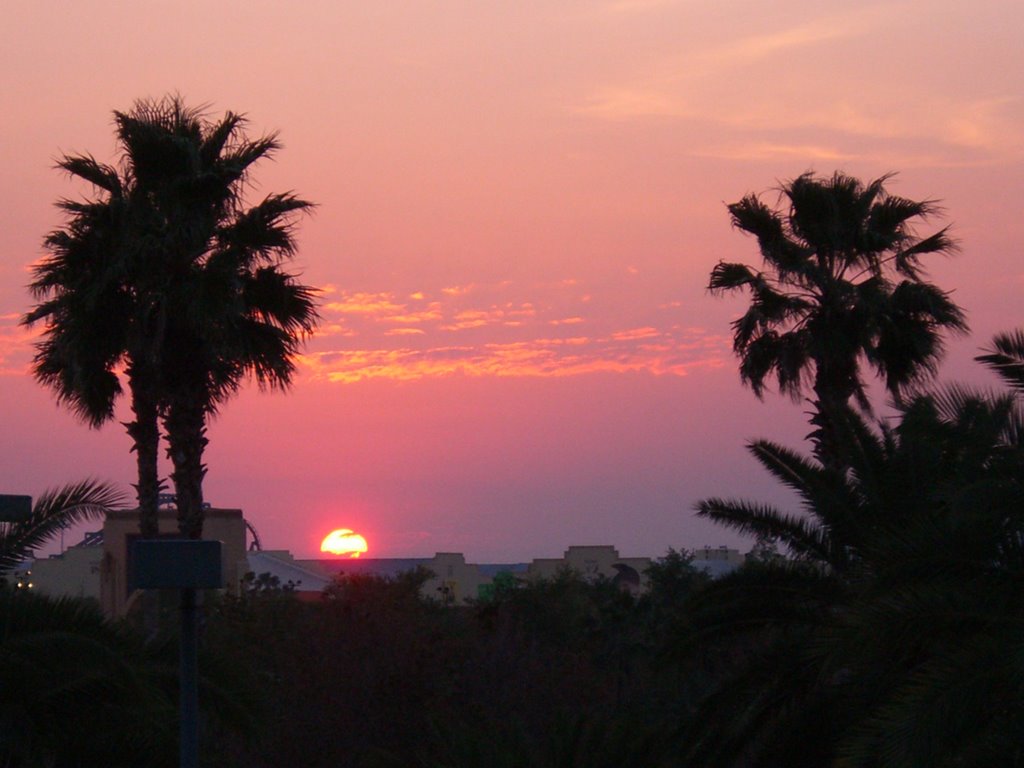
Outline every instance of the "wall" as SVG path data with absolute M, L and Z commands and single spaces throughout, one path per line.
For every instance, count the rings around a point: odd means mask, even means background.
M 139 537 L 138 510 L 119 510 L 108 514 L 103 527 L 104 552 L 100 568 L 101 586 L 101 605 L 108 616 L 123 617 L 131 608 L 139 593 L 129 593 L 128 584 L 131 568 L 130 544 Z M 246 531 L 241 509 L 206 509 L 203 539 L 222 541 L 222 570 L 223 582 L 229 591 L 236 592 L 241 578 L 247 569 L 245 543 Z M 176 538 L 178 529 L 177 511 L 173 509 L 160 509 L 158 522 L 160 537 Z

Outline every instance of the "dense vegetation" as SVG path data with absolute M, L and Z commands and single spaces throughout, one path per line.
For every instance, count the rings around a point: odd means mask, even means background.
M 254 735 L 207 734 L 218 764 L 254 766 L 560 766 L 672 765 L 679 752 L 677 734 L 699 694 L 701 677 L 675 659 L 669 642 L 682 623 L 682 599 L 708 581 L 682 554 L 672 553 L 652 569 L 654 589 L 637 600 L 608 581 L 588 582 L 570 572 L 534 584 L 508 583 L 490 600 L 465 608 L 447 607 L 418 596 L 423 575 L 413 573 L 393 581 L 375 577 L 342 577 L 316 605 L 297 601 L 286 591 L 262 590 L 223 602 L 210 618 L 207 640 L 211 653 L 227 653 L 249 672 L 250 695 L 262 724 Z

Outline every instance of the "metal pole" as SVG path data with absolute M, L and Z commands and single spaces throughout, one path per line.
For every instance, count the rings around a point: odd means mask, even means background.
M 199 747 L 198 730 L 198 638 L 196 608 L 196 588 L 182 588 L 181 593 L 180 679 L 180 768 L 199 768 L 198 756 Z

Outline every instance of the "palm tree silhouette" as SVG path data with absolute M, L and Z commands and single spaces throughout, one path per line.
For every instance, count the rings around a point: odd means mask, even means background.
M 215 123 L 174 95 L 157 101 L 139 100 L 129 112 L 114 112 L 120 167 L 103 164 L 88 155 L 64 156 L 57 166 L 90 184 L 100 193 L 95 200 L 59 202 L 68 221 L 45 239 L 49 256 L 35 266 L 31 290 L 41 303 L 24 317 L 24 323 L 46 322 L 33 367 L 36 378 L 56 390 L 58 398 L 94 427 L 111 418 L 120 387 L 115 370 L 123 363 L 128 381 L 134 420 L 126 425 L 137 455 L 140 526 L 143 537 L 157 534 L 159 420 L 162 415 L 172 462 L 181 531 L 192 538 L 201 536 L 203 457 L 206 421 L 250 374 L 263 386 L 286 388 L 292 380 L 295 352 L 317 321 L 313 289 L 299 284 L 280 265 L 295 254 L 294 216 L 310 209 L 312 204 L 291 194 L 271 194 L 251 209 L 244 206 L 243 192 L 251 167 L 280 148 L 275 136 L 247 139 L 243 116 L 229 112 Z
M 712 643 L 734 652 L 728 671 L 693 720 L 690 756 L 697 765 L 732 765 L 741 757 L 763 765 L 823 765 L 839 758 L 844 766 L 878 765 L 882 755 L 894 765 L 989 764 L 1011 747 L 1024 724 L 1024 674 L 1016 662 L 1022 629 L 1019 581 L 1024 570 L 1024 449 L 1021 413 L 1013 396 L 980 394 L 955 386 L 907 399 L 895 427 L 883 423 L 874 428 L 852 410 L 835 426 L 847 467 L 841 473 L 769 441 L 755 441 L 750 449 L 763 466 L 798 495 L 803 513 L 789 515 L 769 505 L 713 497 L 700 503 L 697 513 L 741 532 L 775 537 L 790 557 L 754 563 L 715 582 L 690 602 L 691 644 Z
M 733 323 L 733 348 L 741 360 L 740 377 L 761 398 L 767 380 L 774 374 L 780 391 L 797 400 L 809 385 L 814 395 L 815 454 L 829 465 L 839 462 L 829 424 L 852 398 L 866 411 L 870 411 L 860 367 L 865 360 L 884 381 L 889 393 L 898 398 L 906 387 L 933 374 L 942 351 L 942 331 L 967 332 L 964 314 L 945 292 L 924 281 L 920 260 L 926 254 L 951 252 L 956 248 L 946 228 L 922 239 L 916 236 L 912 224 L 937 212 L 935 203 L 892 196 L 884 189 L 889 175 L 866 183 L 838 172 L 828 179 L 806 173 L 782 185 L 783 209 L 774 210 L 752 194 L 728 206 L 733 225 L 757 238 L 764 268 L 760 270 L 744 264 L 720 262 L 712 271 L 708 288 L 715 294 L 747 289 L 751 298 L 749 309 Z

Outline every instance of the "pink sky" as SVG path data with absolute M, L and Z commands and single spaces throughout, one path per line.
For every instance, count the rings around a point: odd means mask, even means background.
M 569 544 L 611 543 L 625 555 L 662 555 L 668 548 L 739 543 L 734 535 L 693 518 L 692 504 L 707 494 L 786 500 L 742 449 L 746 438 L 765 436 L 796 446 L 807 431 L 800 408 L 771 396 L 762 404 L 740 386 L 727 335 L 743 301 L 712 299 L 703 288 L 717 259 L 757 261 L 753 242 L 730 230 L 724 204 L 811 169 L 870 177 L 899 170 L 890 188 L 903 196 L 941 199 L 963 247 L 960 257 L 934 263 L 930 275 L 967 309 L 974 334 L 950 347 L 946 376 L 984 380 L 970 359 L 994 332 L 1021 325 L 1024 172 L 1024 61 L 1018 5 L 1002 1 L 845 3 L 550 0 L 545 2 L 307 3 L 249 3 L 14 3 L 0 32 L 4 113 L 0 259 L 0 492 L 31 493 L 88 475 L 130 484 L 134 467 L 123 430 L 115 423 L 96 433 L 79 424 L 26 374 L 33 337 L 16 323 L 32 303 L 25 289 L 44 234 L 60 222 L 53 201 L 84 192 L 52 169 L 60 152 L 87 152 L 112 160 L 112 110 L 129 108 L 135 98 L 179 92 L 191 103 L 248 113 L 253 134 L 279 129 L 285 150 L 257 171 L 255 193 L 295 190 L 320 206 L 301 226 L 297 271 L 323 292 L 323 328 L 308 346 L 294 391 L 286 396 L 245 391 L 212 426 L 205 497 L 217 506 L 242 507 L 269 546 L 311 555 L 330 528 L 349 527 L 366 536 L 373 556 L 412 556 L 454 550 L 480 562 L 559 555 Z

